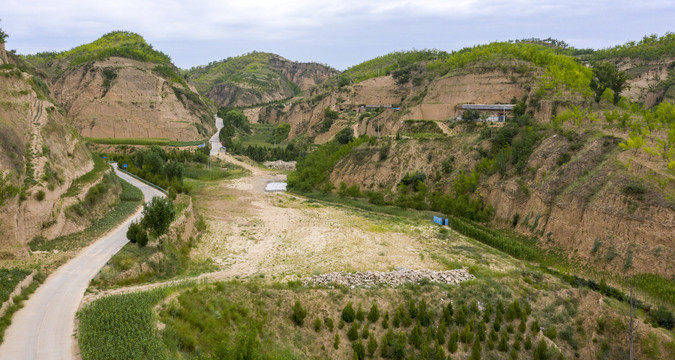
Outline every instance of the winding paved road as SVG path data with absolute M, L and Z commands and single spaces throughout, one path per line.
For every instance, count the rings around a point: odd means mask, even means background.
M 0 346 L 0 360 L 46 359 L 53 360 L 69 360 L 73 358 L 75 320 L 76 312 L 90 281 L 114 254 L 127 243 L 126 232 L 131 221 L 140 218 L 140 210 L 133 218 L 128 220 L 106 236 L 86 248 L 79 254 L 50 275 L 47 279 L 25 303 L 23 308 L 14 315 L 11 326 L 6 331 L 3 342 Z M 119 177 L 141 189 L 147 201 L 156 196 L 165 196 L 161 192 L 119 171 L 115 166 L 115 171 Z

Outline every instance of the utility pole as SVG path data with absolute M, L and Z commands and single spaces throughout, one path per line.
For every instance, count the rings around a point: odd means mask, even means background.
M 637 334 L 639 320 L 636 320 L 634 314 L 634 306 L 633 289 L 632 284 L 629 284 L 630 294 L 630 320 L 628 332 L 629 334 L 630 350 L 629 359 L 632 360 L 634 359 L 634 351 L 633 346 L 635 338 Z

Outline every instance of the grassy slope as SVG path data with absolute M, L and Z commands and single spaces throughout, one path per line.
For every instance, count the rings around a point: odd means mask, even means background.
M 186 73 L 188 78 L 197 88 L 200 92 L 208 92 L 212 87 L 222 84 L 246 84 L 262 91 L 276 89 L 284 85 L 294 88 L 296 87 L 281 74 L 280 69 L 276 68 L 272 62 L 276 55 L 262 52 L 253 52 L 237 57 L 233 57 L 217 62 L 213 62 L 203 67 L 192 68 Z
M 123 189 L 122 193 L 120 197 L 121 200 L 114 210 L 107 213 L 90 227 L 80 232 L 59 237 L 52 240 L 31 241 L 29 245 L 33 251 L 39 250 L 43 251 L 79 249 L 87 245 L 93 240 L 99 237 L 117 226 L 122 221 L 127 218 L 136 211 L 142 202 L 143 196 L 141 191 L 124 180 L 119 179 Z
M 429 64 L 430 69 L 441 74 L 446 74 L 454 70 L 460 69 L 478 62 L 493 62 L 496 69 L 500 67 L 501 62 L 511 59 L 522 60 L 544 69 L 539 85 L 542 96 L 546 90 L 565 89 L 587 96 L 591 95 L 589 86 L 592 75 L 591 70 L 585 67 L 569 56 L 557 53 L 548 47 L 529 43 L 514 43 L 496 42 L 471 48 L 466 48 Z
M 103 60 L 113 56 L 125 57 L 145 62 L 152 62 L 160 64 L 170 64 L 171 60 L 169 56 L 152 48 L 140 35 L 134 33 L 123 31 L 115 31 L 104 35 L 92 43 L 82 45 L 67 51 L 58 53 L 54 52 L 48 52 L 31 55 L 25 57 L 29 62 L 40 65 L 56 60 L 68 60 L 70 65 L 73 67 L 87 62 L 97 60 Z
M 675 56 L 675 34 L 670 32 L 660 36 L 654 35 L 646 36 L 638 42 L 632 41 L 624 44 L 595 51 L 591 54 L 581 58 L 598 61 L 620 58 L 628 58 L 639 59 L 648 61 L 653 60 L 671 57 Z
M 32 272 L 30 270 L 13 268 L 14 269 L 10 269 L 0 268 L 0 305 L 9 299 L 9 294 L 15 289 L 16 285 L 20 282 L 27 276 Z
M 351 67 L 341 75 L 348 78 L 355 82 L 359 82 L 367 79 L 386 75 L 395 70 L 414 64 L 442 59 L 446 58 L 449 54 L 442 51 L 434 50 L 424 50 L 418 51 L 414 50 L 410 51 L 395 52 L 372 59 Z
M 81 191 L 82 187 L 86 185 L 94 182 L 99 179 L 102 173 L 109 168 L 108 162 L 99 156 L 94 154 L 92 156 L 94 163 L 94 168 L 90 171 L 74 180 L 73 181 L 68 189 L 61 197 L 72 197 L 78 195 Z

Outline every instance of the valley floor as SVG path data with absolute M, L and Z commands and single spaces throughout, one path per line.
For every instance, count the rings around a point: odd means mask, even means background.
M 589 290 L 573 288 L 535 266 L 511 257 L 479 242 L 432 223 L 430 214 L 415 211 L 399 216 L 367 211 L 344 205 L 315 201 L 289 193 L 265 193 L 266 182 L 283 180 L 286 175 L 264 169 L 228 155 L 220 155 L 228 162 L 245 168 L 250 172 L 247 176 L 232 180 L 194 183 L 193 206 L 206 220 L 206 229 L 189 254 L 196 263 L 211 263 L 215 270 L 198 276 L 100 291 L 95 288 L 85 298 L 80 317 L 79 339 L 83 360 L 105 358 L 113 354 L 121 358 L 136 358 L 150 347 L 152 356 L 158 358 L 225 358 L 237 354 L 258 354 L 260 358 L 320 358 L 352 359 L 359 343 L 349 339 L 351 329 L 356 327 L 363 344 L 376 342 L 380 345 L 372 358 L 381 358 L 398 345 L 406 355 L 419 355 L 431 349 L 441 358 L 439 347 L 451 358 L 465 358 L 482 346 L 482 359 L 533 358 L 536 347 L 544 346 L 548 358 L 625 358 L 628 347 L 625 331 L 628 305 Z M 333 272 L 389 271 L 399 267 L 440 270 L 467 267 L 476 279 L 453 285 L 421 283 L 394 288 L 383 286 L 367 289 L 326 286 L 302 286 L 300 281 L 312 275 Z M 504 320 L 504 327 L 494 335 L 494 340 L 468 340 L 452 353 L 452 332 L 472 332 L 482 318 L 488 329 L 498 328 L 494 314 L 484 314 L 485 305 L 512 307 L 516 301 L 533 310 L 522 332 L 518 320 Z M 671 332 L 654 328 L 641 321 L 636 349 L 647 358 L 667 358 L 675 349 Z M 341 324 L 341 309 L 349 302 L 363 306 L 366 313 L 376 303 L 391 318 L 389 326 L 403 343 L 395 342 L 382 321 L 360 321 L 357 325 Z M 432 314 L 432 325 L 419 327 L 419 320 L 408 319 L 406 324 L 394 327 L 392 318 L 396 312 L 408 311 L 426 301 Z M 447 303 L 470 309 L 467 322 L 459 318 L 442 318 Z M 296 325 L 290 318 L 297 301 L 308 316 L 303 326 Z M 442 323 L 449 329 L 445 336 L 436 334 Z M 532 348 L 522 347 L 526 340 L 532 342 Z M 390 341 L 389 350 L 383 351 L 384 342 Z M 497 347 L 497 336 L 505 342 Z
M 200 184 L 193 192 L 194 205 L 198 213 L 205 217 L 207 229 L 190 253 L 190 258 L 197 263 L 211 263 L 218 269 L 186 280 L 219 281 L 252 278 L 275 282 L 300 280 L 313 275 L 334 272 L 392 271 L 397 268 L 440 270 L 464 267 L 479 266 L 487 271 L 504 272 L 520 268 L 518 261 L 501 255 L 496 250 L 432 223 L 431 217 L 414 216 L 410 218 L 374 213 L 346 206 L 331 205 L 288 193 L 263 191 L 268 182 L 285 180 L 285 174 L 264 169 L 228 155 L 221 154 L 225 161 L 246 168 L 251 173 L 243 178 Z M 107 295 L 144 290 L 185 281 L 183 279 L 93 292 L 85 297 L 85 303 Z

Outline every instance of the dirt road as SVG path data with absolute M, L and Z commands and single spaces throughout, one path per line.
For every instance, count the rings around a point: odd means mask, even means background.
M 106 236 L 86 248 L 78 255 L 49 276 L 45 283 L 25 302 L 25 306 L 15 314 L 11 325 L 5 333 L 4 341 L 0 347 L 0 360 L 45 359 L 53 360 L 60 359 L 72 359 L 75 342 L 73 336 L 76 312 L 90 281 L 113 255 L 127 243 L 126 232 L 131 221 L 140 217 L 140 210 L 133 218 L 128 220 Z M 165 196 L 161 192 L 115 169 L 118 176 L 141 189 L 147 201 L 155 196 Z

